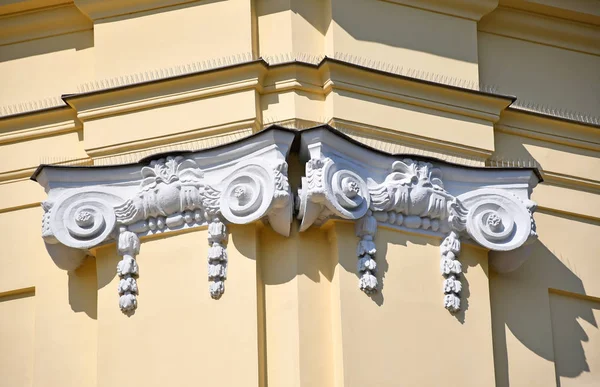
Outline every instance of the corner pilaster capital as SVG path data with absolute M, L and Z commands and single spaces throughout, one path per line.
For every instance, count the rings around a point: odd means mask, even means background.
M 227 251 L 228 225 L 263 221 L 283 236 L 289 236 L 295 206 L 301 231 L 336 220 L 355 221 L 357 265 L 360 289 L 369 295 L 378 291 L 375 237 L 379 227 L 427 234 L 440 239 L 440 269 L 444 279 L 444 305 L 451 313 L 460 310 L 460 300 L 462 267 L 459 257 L 462 243 L 475 244 L 500 254 L 520 247 L 537 236 L 533 216 L 536 205 L 530 199 L 531 191 L 540 180 L 538 170 L 529 168 L 487 168 L 456 165 L 435 159 L 388 154 L 357 142 L 326 125 L 298 132 L 274 126 L 250 137 L 218 147 L 196 152 L 179 152 L 152 156 L 134 164 L 104 167 L 78 167 L 40 166 L 32 178 L 45 187 L 49 197 L 43 204 L 42 235 L 51 256 L 59 267 L 68 270 L 76 269 L 87 254 L 96 247 L 114 242 L 122 258 L 117 267 L 120 309 L 127 315 L 133 314 L 137 307 L 139 269 L 136 259 L 141 250 L 144 237 L 198 227 L 207 227 L 209 292 L 212 298 L 217 299 L 224 293 L 228 264 Z M 288 155 L 293 142 L 305 171 L 295 201 L 288 180 Z M 501 271 L 514 269 L 523 263 L 495 254 L 489 262 Z
M 528 197 L 539 180 L 539 173 L 533 168 L 496 168 L 460 166 L 434 159 L 387 154 L 359 143 L 326 126 L 304 131 L 301 136 L 301 158 L 306 164 L 306 173 L 299 191 L 299 215 L 302 231 L 313 225 L 321 225 L 330 219 L 359 220 L 370 210 L 380 224 L 401 229 L 417 230 L 440 235 L 453 230 L 469 236 L 471 240 L 491 250 L 506 251 L 517 248 L 527 241 L 534 233 L 532 213 L 536 206 Z
M 306 174 L 299 189 L 298 217 L 301 221 L 300 231 L 304 231 L 312 225 L 322 225 L 328 221 L 338 219 L 357 221 L 356 234 L 360 239 L 357 249 L 360 288 L 368 294 L 377 291 L 374 237 L 378 226 L 438 236 L 443 239 L 441 247 L 441 270 L 446 278 L 446 307 L 454 313 L 460 309 L 459 295 L 461 287 L 458 277 L 462 270 L 458 258 L 461 238 L 465 243 L 474 243 L 492 251 L 508 251 L 516 249 L 537 236 L 533 216 L 536 206 L 530 199 L 531 192 L 540 179 L 537 170 L 529 168 L 488 168 L 459 166 L 438 160 L 387 154 L 358 143 L 328 127 L 324 126 L 301 132 L 301 160 L 306 163 Z
M 196 152 L 182 152 L 153 156 L 135 164 L 105 167 L 78 167 L 40 166 L 32 178 L 46 188 L 48 198 L 43 204 L 42 235 L 57 265 L 66 270 L 77 269 L 90 249 L 116 241 L 119 254 L 124 256 L 117 269 L 121 280 L 119 288 L 121 310 L 131 314 L 137 306 L 137 264 L 134 259 L 140 250 L 140 238 L 147 236 L 203 226 L 208 227 L 210 292 L 213 298 L 219 298 L 223 292 L 227 266 L 226 246 L 227 236 L 227 224 L 246 224 L 264 220 L 277 232 L 285 236 L 289 235 L 293 206 L 293 198 L 288 181 L 286 159 L 295 134 L 284 129 L 271 129 L 227 145 Z

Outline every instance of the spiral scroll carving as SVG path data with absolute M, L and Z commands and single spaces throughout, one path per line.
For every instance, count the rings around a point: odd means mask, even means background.
M 356 234 L 359 239 L 357 248 L 359 288 L 368 294 L 377 292 L 375 237 L 379 226 L 416 230 L 443 235 L 443 242 L 440 248 L 440 266 L 443 277 L 444 306 L 452 313 L 461 311 L 462 267 L 460 260 L 461 240 L 468 233 L 467 244 L 471 240 L 491 250 L 504 251 L 516 249 L 536 235 L 532 213 L 536 205 L 525 196 L 521 186 L 473 189 L 469 179 L 444 181 L 442 169 L 429 162 L 407 159 L 394 161 L 383 180 L 378 169 L 371 175 L 366 165 L 361 168 L 349 162 L 351 155 L 345 158 L 333 152 L 324 152 L 327 148 L 321 147 L 306 164 L 306 174 L 298 193 L 298 218 L 302 220 L 299 231 L 303 231 L 312 225 L 323 225 L 328 219 L 337 217 L 348 220 L 356 220 Z M 450 176 L 461 176 L 464 172 L 450 169 Z M 456 191 L 465 193 L 455 196 Z
M 466 219 L 467 233 L 479 244 L 492 250 L 501 251 L 507 251 L 515 249 L 524 244 L 530 236 L 532 221 L 531 213 L 522 201 L 516 196 L 508 192 L 495 189 L 482 189 L 463 196 L 460 199 L 469 210 Z
M 302 179 L 302 185 L 299 191 L 299 205 L 298 218 L 302 220 L 300 231 L 304 231 L 316 222 L 321 223 L 331 216 L 337 216 L 342 218 L 355 220 L 364 216 L 369 208 L 371 199 L 366 182 L 357 174 L 350 170 L 342 168 L 334 163 L 332 159 L 328 158 L 315 159 L 307 160 L 306 167 L 306 177 Z
M 288 179 L 288 166 L 286 159 L 296 135 L 288 131 L 276 129 L 225 147 L 195 152 L 175 152 L 142 160 L 138 164 L 122 165 L 109 169 L 87 168 L 69 168 L 61 166 L 41 166 L 34 176 L 46 190 L 48 197 L 43 203 L 42 234 L 46 248 L 57 266 L 66 270 L 76 270 L 86 257 L 95 253 L 94 247 L 116 242 L 121 261 L 117 265 L 119 305 L 124 314 L 131 316 L 138 306 L 140 270 L 137 259 L 142 241 L 153 237 L 208 226 L 207 274 L 210 284 L 209 290 L 212 298 L 218 299 L 223 295 L 228 268 L 227 255 L 228 225 L 233 224 L 245 224 L 262 221 L 281 235 L 289 236 L 293 215 L 294 199 Z
M 54 237 L 61 243 L 67 246 L 80 249 L 85 249 L 93 247 L 101 243 L 108 238 L 115 228 L 116 219 L 112 204 L 122 200 L 114 195 L 100 192 L 83 192 L 60 200 L 53 205 L 49 223 Z
M 332 211 L 337 212 L 343 217 L 348 218 L 357 219 L 365 215 L 370 205 L 370 196 L 368 192 L 367 186 L 364 180 L 354 172 L 347 170 L 338 170 L 332 174 L 331 179 L 326 179 L 327 189 L 326 188 L 327 196 L 333 198 L 329 201 L 333 206 Z M 325 173 L 329 174 L 329 170 Z
M 227 179 L 221 194 L 220 209 L 223 216 L 227 221 L 238 224 L 246 224 L 254 221 L 262 217 L 268 210 L 272 204 L 275 188 L 275 179 L 270 172 L 261 166 L 257 165 L 249 165 L 240 169 Z

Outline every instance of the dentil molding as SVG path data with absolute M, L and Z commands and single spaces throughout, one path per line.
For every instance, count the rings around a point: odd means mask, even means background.
M 208 227 L 208 278 L 211 298 L 218 299 L 222 296 L 227 275 L 227 225 L 263 221 L 283 236 L 289 236 L 294 208 L 300 223 L 300 231 L 336 220 L 353 220 L 358 241 L 357 249 L 359 288 L 368 294 L 378 291 L 375 237 L 379 226 L 440 237 L 440 266 L 443 277 L 443 304 L 451 313 L 460 310 L 460 301 L 462 268 L 459 258 L 462 243 L 474 243 L 496 252 L 514 250 L 536 237 L 533 215 L 535 204 L 529 199 L 532 190 L 539 180 L 537 170 L 522 168 L 479 168 L 459 166 L 436 160 L 392 155 L 364 146 L 328 126 L 324 125 L 299 132 L 274 126 L 250 137 L 225 145 L 197 152 L 181 152 L 153 156 L 136 164 L 105 167 L 40 166 L 32 178 L 45 187 L 48 197 L 43 206 L 42 236 L 55 263 L 65 270 L 75 270 L 94 247 L 115 242 L 122 260 L 117 264 L 119 305 L 124 314 L 131 315 L 137 307 L 139 266 L 136 260 L 143 237 L 195 227 Z M 295 201 L 287 177 L 287 156 L 294 143 L 305 169 Z M 501 254 L 490 255 L 490 264 L 500 271 L 514 270 L 520 264 Z
M 440 267 L 443 277 L 444 306 L 451 312 L 460 311 L 460 301 L 462 268 L 459 259 L 461 240 L 480 245 L 492 251 L 508 251 L 516 249 L 537 236 L 532 214 L 536 204 L 529 199 L 532 190 L 539 180 L 536 169 L 478 168 L 458 166 L 435 160 L 424 160 L 391 155 L 367 147 L 327 127 L 320 127 L 305 131 L 301 134 L 300 159 L 306 164 L 306 172 L 299 190 L 298 217 L 301 221 L 300 230 L 304 230 L 313 225 L 321 225 L 331 219 L 343 219 L 355 221 L 356 234 L 359 239 L 357 248 L 359 288 L 369 294 L 377 291 L 375 237 L 379 226 L 437 235 L 442 239 L 440 250 Z M 496 254 L 489 262 L 501 271 L 509 266 L 513 270 L 517 265 Z
M 286 159 L 294 137 L 290 130 L 272 129 L 233 143 L 198 152 L 183 152 L 162 157 L 158 155 L 138 164 L 109 167 L 76 167 L 40 166 L 32 178 L 46 188 L 49 197 L 42 205 L 45 211 L 43 218 L 42 234 L 49 252 L 59 267 L 68 270 L 76 270 L 91 248 L 116 241 L 118 252 L 122 257 L 116 269 L 120 280 L 118 287 L 120 309 L 127 314 L 133 313 L 137 307 L 138 286 L 136 280 L 140 274 L 136 258 L 140 251 L 140 237 L 202 226 L 208 226 L 208 272 L 210 295 L 217 300 L 224 293 L 224 282 L 227 276 L 227 223 L 245 224 L 264 219 L 278 233 L 288 236 L 292 219 L 293 197 L 288 183 Z

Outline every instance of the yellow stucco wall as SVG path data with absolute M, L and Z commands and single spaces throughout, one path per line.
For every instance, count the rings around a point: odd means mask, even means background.
M 70 387 L 149 386 L 456 386 L 576 386 L 600 384 L 600 240 L 599 126 L 587 123 L 600 107 L 599 76 L 600 14 L 572 1 L 422 1 L 178 0 L 100 1 L 33 0 L 0 3 L 0 359 L 0 386 Z M 275 121 L 299 128 L 326 122 L 368 145 L 391 152 L 414 152 L 468 165 L 538 165 L 545 181 L 533 190 L 539 241 L 509 254 L 528 256 L 528 260 L 513 273 L 499 274 L 488 268 L 488 251 L 466 245 L 461 255 L 466 282 L 464 311 L 453 317 L 442 306 L 438 238 L 384 229 L 377 231 L 380 294 L 370 298 L 357 289 L 354 231 L 350 223 L 335 222 L 300 233 L 295 222 L 289 239 L 278 235 L 270 227 L 257 224 L 231 227 L 227 292 L 218 302 L 209 298 L 206 276 L 206 228 L 143 241 L 140 254 L 140 307 L 133 317 L 124 316 L 117 307 L 116 246 L 97 248 L 79 269 L 70 273 L 58 269 L 46 251 L 40 232 L 44 189 L 28 178 L 40 163 L 103 165 L 130 162 L 165 150 L 206 148 L 244 137 Z M 509 107 L 511 98 L 467 92 L 469 81 L 498 86 L 496 91 L 542 107 L 537 115 Z M 551 109 L 580 111 L 580 121 L 552 117 Z M 156 80 L 157 75 L 208 69 L 178 78 Z M 137 76 L 148 83 L 97 92 L 92 91 L 127 84 Z M 317 62 L 324 56 L 334 58 L 318 67 L 293 61 Z

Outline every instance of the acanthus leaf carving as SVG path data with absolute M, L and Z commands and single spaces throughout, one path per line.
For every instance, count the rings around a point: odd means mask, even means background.
M 271 209 L 268 213 L 268 220 L 274 230 L 279 233 L 285 236 L 289 236 L 290 227 L 293 217 L 293 212 L 294 208 L 293 197 L 288 179 L 288 165 L 286 161 L 275 162 L 273 169 L 275 185 L 274 199 Z
M 445 203 L 449 196 L 444 189 L 441 177 L 441 170 L 433 167 L 430 163 L 405 159 L 406 160 L 393 162 L 391 173 L 387 175 L 383 183 L 370 189 L 372 200 L 372 210 L 381 212 L 393 210 L 408 216 L 415 216 L 435 218 L 443 218 L 446 210 Z
M 179 212 L 201 208 L 201 193 L 203 186 L 203 174 L 194 161 L 180 156 L 151 161 L 150 167 L 142 167 L 141 172 L 143 179 L 140 185 L 138 193 L 121 205 L 114 208 L 120 224 L 131 224 L 144 219 L 155 218 L 160 219 L 163 223 L 165 217 Z
M 325 170 L 325 166 L 334 163 L 331 159 L 328 158 L 324 159 L 311 159 L 306 162 L 306 181 L 307 185 L 306 190 L 307 194 L 307 198 L 316 203 L 324 201 L 325 197 L 325 183 L 324 178 Z
M 368 190 L 372 198 L 371 210 L 381 214 L 382 221 L 415 229 L 420 228 L 438 230 L 442 224 L 446 228 L 448 213 L 448 203 L 454 198 L 443 187 L 441 169 L 433 167 L 430 163 L 405 159 L 406 160 L 393 162 L 392 170 L 381 184 L 375 185 Z

